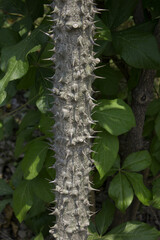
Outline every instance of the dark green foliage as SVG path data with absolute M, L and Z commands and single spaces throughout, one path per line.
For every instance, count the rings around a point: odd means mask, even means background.
M 108 197 L 102 204 L 102 208 L 95 216 L 95 224 L 91 221 L 89 229 L 90 233 L 89 240 L 138 240 L 158 240 L 159 231 L 145 223 L 137 222 L 131 222 L 123 223 L 116 227 L 112 228 L 112 222 L 118 209 L 125 214 L 133 202 L 135 195 L 142 205 L 149 206 L 160 209 L 160 183 L 159 179 L 160 163 L 160 82 L 159 78 L 160 54 L 154 30 L 160 16 L 160 3 L 156 0 L 143 0 L 144 21 L 140 24 L 134 22 L 134 16 L 138 1 L 129 0 L 97 0 L 98 6 L 106 11 L 95 15 L 96 25 L 98 31 L 95 35 L 97 45 L 94 46 L 95 56 L 100 58 L 101 62 L 95 71 L 97 77 L 93 84 L 95 104 L 98 104 L 93 110 L 92 118 L 98 122 L 93 127 L 97 138 L 93 140 L 92 155 L 95 167 L 92 173 L 93 187 L 100 190 L 107 185 Z M 54 74 L 52 58 L 53 41 L 43 32 L 49 32 L 50 24 L 47 16 L 51 11 L 49 5 L 51 0 L 24 0 L 0 0 L 0 102 L 1 106 L 0 125 L 0 141 L 16 135 L 16 142 L 15 147 L 16 169 L 10 181 L 0 179 L 0 195 L 3 199 L 0 203 L 0 211 L 2 211 L 8 203 L 12 206 L 16 217 L 20 222 L 24 221 L 35 234 L 34 240 L 43 240 L 49 233 L 49 228 L 55 220 L 55 216 L 49 216 L 48 208 L 55 207 L 54 198 L 49 181 L 54 181 L 55 175 L 55 170 L 49 167 L 55 163 L 54 152 L 49 149 L 49 138 L 55 138 L 51 131 L 54 121 L 48 111 L 53 105 L 53 99 L 48 89 L 52 87 L 50 76 Z M 126 136 L 136 123 L 132 107 L 132 91 L 138 85 L 142 69 L 150 69 L 157 70 L 157 78 L 154 83 L 153 98 L 147 107 L 143 133 L 144 139 L 150 143 L 148 147 L 127 155 L 123 154 L 123 146 L 127 146 L 126 142 L 121 142 L 121 135 Z M 23 99 L 19 110 L 12 109 L 12 99 L 20 95 Z M 148 177 L 144 179 L 144 173 L 148 169 L 149 173 Z

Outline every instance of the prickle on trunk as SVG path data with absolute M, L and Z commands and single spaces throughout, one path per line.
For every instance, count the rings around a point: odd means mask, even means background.
M 55 73 L 53 77 L 53 87 L 51 91 L 54 97 L 54 104 L 51 110 L 54 116 L 55 123 L 53 127 L 54 137 L 54 143 L 52 147 L 55 153 L 56 162 L 54 166 L 56 170 L 56 177 L 54 182 L 55 186 L 55 199 L 56 205 L 53 214 L 56 214 L 56 223 L 50 231 L 53 236 L 59 240 L 86 240 L 88 236 L 87 230 L 89 223 L 90 212 L 89 207 L 90 205 L 88 199 L 91 188 L 89 178 L 89 174 L 93 163 L 90 156 L 91 152 L 91 140 L 93 133 L 91 126 L 94 122 L 91 118 L 91 111 L 95 105 L 92 99 L 92 83 L 95 78 L 93 71 L 99 60 L 94 58 L 93 46 L 94 44 L 93 37 L 95 29 L 94 23 L 95 5 L 92 0 L 54 0 L 52 4 L 53 10 L 53 23 L 54 55 Z

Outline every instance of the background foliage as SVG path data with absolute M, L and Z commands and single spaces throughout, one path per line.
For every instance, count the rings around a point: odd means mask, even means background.
M 102 191 L 107 185 L 107 192 L 100 208 L 98 206 L 95 198 L 94 205 L 100 210 L 96 215 L 89 228 L 91 233 L 90 240 L 102 239 L 111 240 L 131 240 L 140 239 L 151 240 L 158 239 L 160 232 L 156 229 L 142 222 L 128 220 L 127 222 L 112 228 L 112 224 L 117 208 L 124 214 L 132 203 L 135 195 L 141 204 L 140 209 L 142 205 L 160 209 L 160 180 L 159 176 L 160 166 L 160 99 L 159 78 L 160 54 L 154 31 L 160 15 L 160 5 L 158 1 L 144 0 L 143 4 L 145 21 L 141 24 L 135 24 L 133 16 L 138 1 L 132 0 L 97 0 L 98 6 L 106 10 L 95 16 L 97 29 L 101 28 L 95 35 L 97 45 L 95 47 L 96 56 L 100 58 L 102 67 L 95 70 L 97 77 L 93 85 L 94 90 L 100 91 L 93 96 L 98 104 L 95 108 L 92 115 L 93 119 L 97 120 L 97 124 L 93 128 L 101 132 L 96 134 L 101 138 L 96 138 L 93 143 L 93 152 L 92 157 L 95 161 L 95 169 L 91 174 L 93 181 L 93 187 Z M 0 125 L 0 140 L 4 141 L 16 135 L 14 156 L 15 160 L 15 170 L 10 179 L 0 178 L 0 194 L 1 198 L 0 207 L 1 213 L 9 203 L 16 217 L 21 224 L 22 220 L 35 233 L 33 239 L 43 239 L 48 236 L 49 226 L 55 221 L 55 217 L 49 215 L 49 210 L 54 204 L 54 196 L 51 190 L 54 186 L 48 183 L 54 179 L 55 173 L 54 169 L 49 167 L 55 163 L 53 153 L 48 147 L 49 140 L 52 136 L 50 130 L 54 122 L 48 110 L 54 104 L 48 90 L 52 85 L 49 78 L 54 74 L 52 66 L 52 52 L 53 46 L 52 39 L 43 32 L 49 32 L 50 25 L 47 16 L 50 12 L 49 0 L 0 0 L 0 104 L 1 108 Z M 147 108 L 143 136 L 150 144 L 149 149 L 132 153 L 122 161 L 119 143 L 119 136 L 128 132 L 135 126 L 135 118 L 131 106 L 132 90 L 137 86 L 142 69 L 157 69 L 157 74 L 154 86 L 154 98 Z M 144 183 L 143 173 L 144 169 L 149 169 L 148 182 Z M 14 109 L 13 98 L 23 103 L 18 108 Z

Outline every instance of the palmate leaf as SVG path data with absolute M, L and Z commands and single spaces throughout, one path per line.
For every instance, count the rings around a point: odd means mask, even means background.
M 103 203 L 102 208 L 100 212 L 97 215 L 96 213 L 95 220 L 96 228 L 98 232 L 101 236 L 105 233 L 112 222 L 114 216 L 115 210 L 114 204 L 108 199 L 104 202 Z
M 5 72 L 5 73 L 4 77 L 0 80 L 0 94 L 2 94 L 6 87 L 9 81 L 15 80 L 20 78 L 26 74 L 28 70 L 29 66 L 29 64 L 27 59 L 27 55 L 32 52 L 34 52 L 40 49 L 41 45 L 45 40 L 46 42 L 46 37 L 44 37 L 44 33 L 41 31 L 46 31 L 48 27 L 44 25 L 36 29 L 28 36 L 20 42 L 15 45 L 3 48 L 2 50 L 1 59 L 1 70 Z
M 96 79 L 93 84 L 93 86 L 105 96 L 112 96 L 117 94 L 118 93 L 119 85 L 120 80 L 124 77 L 123 76 L 120 71 L 118 71 L 112 68 L 108 65 L 104 65 L 106 66 L 100 68 L 96 70 L 95 69 L 95 74 L 98 76 L 102 77 L 102 79 Z
M 111 100 L 102 99 L 96 102 L 99 104 L 94 108 L 93 119 L 98 120 L 99 125 L 106 130 L 111 134 L 117 136 L 122 134 L 128 131 L 133 127 L 135 126 L 135 119 L 132 111 L 130 107 L 124 101 L 120 99 L 117 99 Z
M 125 174 L 127 178 L 132 186 L 134 190 L 135 195 L 136 195 L 140 202 L 142 202 L 144 205 L 149 206 L 151 204 L 152 196 L 151 192 L 146 187 L 143 182 L 143 175 L 137 173 L 125 172 Z
M 160 233 L 158 230 L 151 226 L 145 223 L 141 222 L 133 222 L 135 221 L 131 222 L 124 223 L 111 230 L 108 234 L 103 237 L 103 240 L 157 240 L 160 235 Z
M 154 69 L 158 69 L 160 64 L 160 54 L 156 40 L 155 36 L 152 33 L 151 29 L 153 28 L 152 24 L 148 23 L 148 28 L 146 31 L 147 24 L 145 24 L 141 26 L 136 26 L 129 29 L 114 33 L 113 34 L 113 45 L 117 53 L 118 54 L 123 58 L 126 63 L 136 68 Z
M 30 180 L 36 177 L 42 168 L 45 160 L 48 149 L 48 145 L 47 143 L 43 141 L 37 140 L 32 143 L 27 150 L 24 157 L 22 161 L 22 169 L 24 176 L 24 178 Z
M 108 0 L 105 2 L 105 6 L 108 11 L 102 14 L 102 18 L 105 23 L 109 28 L 113 29 L 117 27 L 125 21 L 128 20 L 129 17 L 133 15 L 133 12 L 136 6 L 137 2 L 137 0 L 118 0 Z
M 26 215 L 31 208 L 35 203 L 34 201 L 35 197 L 40 199 L 44 202 L 46 202 L 48 203 L 54 200 L 54 196 L 52 192 L 51 194 L 51 189 L 52 187 L 46 179 L 47 178 L 49 177 L 48 173 L 44 170 L 40 172 L 40 173 L 37 177 L 31 180 L 22 180 L 18 186 L 16 188 L 13 195 L 13 209 L 16 216 L 19 221 L 20 222 L 21 222 L 25 219 Z M 38 213 L 38 210 L 34 212 Z M 31 216 L 33 213 L 33 212 L 29 215 Z M 43 208 L 43 203 L 42 206 Z
M 131 154 L 128 156 L 127 157 L 124 161 L 122 167 L 122 169 L 126 169 L 132 171 L 141 171 L 150 166 L 152 161 L 151 158 L 151 157 L 148 151 L 146 150 L 143 151 L 135 152 Z
M 33 195 L 30 182 L 31 181 L 23 180 L 19 185 L 14 192 L 13 197 L 13 208 L 16 216 L 20 223 L 21 222 L 24 220 L 24 219 L 27 213 L 31 207 L 33 203 Z
M 120 172 L 112 179 L 112 180 L 110 184 L 108 192 L 110 197 L 115 201 L 115 204 L 117 208 L 123 212 L 127 209 L 132 202 L 133 200 L 133 196 L 134 196 L 132 187 L 127 178 Z
M 92 156 L 95 161 L 94 163 L 99 173 L 101 179 L 104 177 L 113 165 L 117 157 L 118 152 L 119 148 L 119 144 L 118 139 L 117 137 L 110 134 L 103 130 L 103 132 L 98 135 L 100 138 L 95 139 L 93 149 L 96 153 L 92 153 L 94 154 Z

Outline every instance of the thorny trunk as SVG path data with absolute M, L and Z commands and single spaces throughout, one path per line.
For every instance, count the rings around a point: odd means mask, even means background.
M 90 217 L 88 196 L 90 190 L 89 173 L 91 169 L 91 161 L 90 157 L 91 149 L 91 144 L 90 139 L 92 134 L 91 125 L 92 121 L 91 116 L 91 110 L 94 106 L 91 96 L 92 92 L 92 83 L 95 77 L 93 71 L 96 64 L 99 60 L 94 58 L 93 46 L 94 20 L 95 7 L 92 0 L 54 0 L 52 5 L 53 9 L 53 18 L 54 22 L 53 30 L 55 47 L 54 52 L 55 73 L 53 77 L 53 87 L 52 92 L 54 96 L 54 103 L 52 113 L 54 114 L 55 124 L 53 128 L 54 136 L 54 140 L 53 149 L 55 153 L 56 163 L 54 166 L 56 170 L 55 190 L 56 207 L 54 213 L 56 216 L 56 225 L 50 231 L 57 240 L 86 240 L 88 235 L 87 230 L 89 223 L 89 215 Z

